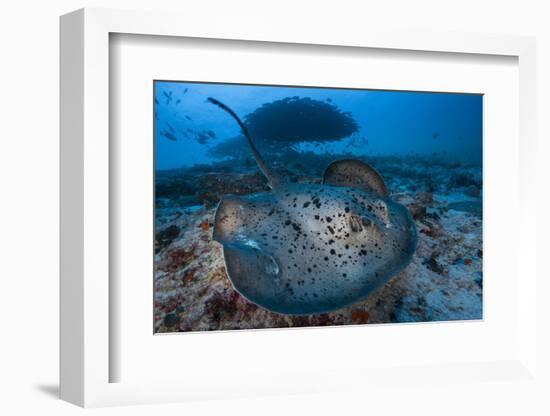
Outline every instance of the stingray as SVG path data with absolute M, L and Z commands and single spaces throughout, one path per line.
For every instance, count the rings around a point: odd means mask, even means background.
M 409 264 L 416 247 L 416 229 L 413 220 L 405 207 L 391 200 L 383 179 L 376 170 L 359 160 L 349 159 L 335 161 L 327 167 L 321 184 L 289 183 L 273 174 L 258 151 L 246 127 L 235 113 L 228 106 L 213 98 L 207 100 L 229 113 L 239 125 L 247 141 L 259 168 L 267 179 L 270 191 L 241 196 L 225 195 L 219 203 L 214 218 L 213 239 L 221 244 L 228 277 L 236 291 L 254 304 L 277 313 L 299 315 L 329 312 L 363 300 Z

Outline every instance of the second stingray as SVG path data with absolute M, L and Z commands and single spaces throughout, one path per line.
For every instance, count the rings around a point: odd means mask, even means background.
M 235 289 L 248 300 L 271 311 L 286 314 L 309 314 L 327 312 L 344 307 L 366 298 L 375 290 L 408 265 L 416 248 L 416 229 L 413 220 L 405 207 L 390 199 L 382 177 L 372 168 L 361 161 L 350 159 L 337 161 L 327 166 L 322 184 L 286 183 L 273 175 L 262 158 L 242 121 L 228 106 L 210 97 L 210 102 L 225 110 L 236 120 L 248 142 L 260 169 L 268 180 L 272 191 L 240 196 L 224 196 L 216 210 L 213 238 L 222 244 L 227 273 Z

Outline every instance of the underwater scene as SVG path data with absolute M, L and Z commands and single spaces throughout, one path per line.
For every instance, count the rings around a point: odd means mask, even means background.
M 482 320 L 483 281 L 482 214 L 482 94 L 470 94 L 166 81 L 154 81 L 155 213 L 154 274 L 154 327 L 155 333 L 465 320 Z

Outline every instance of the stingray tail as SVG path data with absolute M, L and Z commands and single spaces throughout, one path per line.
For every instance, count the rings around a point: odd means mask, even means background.
M 270 171 L 256 147 L 246 127 L 234 111 L 227 106 L 223 103 L 211 97 L 208 97 L 207 101 L 219 107 L 230 114 L 236 121 L 240 127 L 249 144 L 253 154 L 255 160 L 259 167 L 261 171 L 267 179 L 270 187 L 274 189 L 279 185 L 279 181 L 277 177 L 273 175 L 271 171 Z

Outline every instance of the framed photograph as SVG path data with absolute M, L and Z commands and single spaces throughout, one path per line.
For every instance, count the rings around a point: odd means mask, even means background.
M 341 325 L 466 320 L 482 320 L 482 107 L 482 94 L 231 84 L 154 80 L 155 163 L 155 333 Z M 233 102 L 235 110 L 225 104 Z
M 363 389 L 375 390 L 397 378 L 403 383 L 536 381 L 535 225 L 531 178 L 534 173 L 534 40 L 527 37 L 439 33 L 343 33 L 327 35 L 321 28 L 303 34 L 298 27 L 283 31 L 271 25 L 243 25 L 245 35 L 234 34 L 228 22 L 208 31 L 198 23 L 181 26 L 177 15 L 86 9 L 61 17 L 61 398 L 82 406 L 97 406 Z

